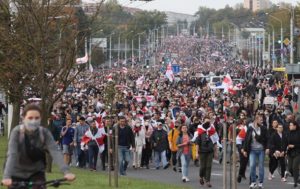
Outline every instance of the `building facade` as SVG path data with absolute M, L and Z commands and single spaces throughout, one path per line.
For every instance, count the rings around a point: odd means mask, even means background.
M 244 8 L 252 10 L 254 12 L 261 10 L 262 10 L 266 9 L 271 8 L 272 4 L 273 3 L 269 0 L 244 0 Z

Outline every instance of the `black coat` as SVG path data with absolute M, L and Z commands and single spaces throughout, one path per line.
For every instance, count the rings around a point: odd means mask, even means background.
M 287 135 L 286 135 L 283 133 L 281 138 L 277 132 L 275 134 L 274 132 L 270 138 L 269 144 L 270 154 L 272 154 L 276 151 L 282 152 L 286 152 L 287 147 L 288 143 L 288 139 Z
M 288 155 L 291 156 L 295 156 L 300 154 L 300 130 L 296 130 L 294 131 L 290 131 L 288 134 L 288 145 L 294 145 L 294 148 L 288 150 Z
M 162 152 L 168 149 L 168 133 L 164 130 L 163 129 L 161 130 L 155 129 L 151 137 L 151 140 L 155 151 Z

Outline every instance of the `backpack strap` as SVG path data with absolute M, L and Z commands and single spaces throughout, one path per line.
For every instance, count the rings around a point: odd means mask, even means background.
M 21 144 L 25 139 L 25 127 L 22 123 L 22 125 L 20 125 L 19 138 L 19 143 Z M 40 126 L 39 129 L 39 136 L 42 143 L 44 146 L 45 140 L 45 136 L 43 131 L 43 127 Z
M 25 137 L 25 127 L 22 123 L 22 125 L 20 125 L 19 136 L 19 142 L 20 144 L 24 141 Z
M 44 146 L 45 141 L 45 137 L 43 129 L 44 128 L 40 126 L 39 129 L 39 136 L 42 143 Z

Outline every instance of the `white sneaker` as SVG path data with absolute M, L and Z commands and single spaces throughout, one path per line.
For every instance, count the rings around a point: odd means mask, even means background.
M 249 187 L 251 189 L 255 189 L 257 185 L 256 183 L 251 183 Z
M 287 178 L 291 176 L 290 172 L 286 171 L 285 170 L 285 174 L 284 177 Z
M 190 179 L 186 177 L 185 178 L 186 182 L 190 182 Z
M 263 189 L 263 183 L 259 183 L 258 186 L 259 189 Z

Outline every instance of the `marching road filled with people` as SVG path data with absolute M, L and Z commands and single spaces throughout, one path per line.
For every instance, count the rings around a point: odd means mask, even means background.
M 167 38 L 157 51 L 156 57 L 158 61 L 148 67 L 136 64 L 134 68 L 125 64 L 107 70 L 99 69 L 92 72 L 87 71 L 80 74 L 54 106 L 48 121 L 56 146 L 63 156 L 56 154 L 51 141 L 47 143 L 51 153 L 59 164 L 63 172 L 67 173 L 68 168 L 63 166 L 63 162 L 68 165 L 87 169 L 91 171 L 118 169 L 120 175 L 126 176 L 128 166 L 137 169 L 168 169 L 182 174 L 179 178 L 185 183 L 190 181 L 189 175 L 198 174 L 199 178 L 199 184 L 210 188 L 215 184 L 211 182 L 214 158 L 221 164 L 226 163 L 236 156 L 238 164 L 237 182 L 242 183 L 248 176 L 249 188 L 263 188 L 265 180 L 274 180 L 275 170 L 280 167 L 280 180 L 285 183 L 289 178 L 297 188 L 299 181 L 300 147 L 300 117 L 298 111 L 296 87 L 284 77 L 274 73 L 269 69 L 264 70 L 250 66 L 246 61 L 240 60 L 239 56 L 232 53 L 236 47 L 229 42 L 213 38 L 201 38 L 180 35 Z M 114 87 L 116 96 L 110 106 L 106 100 L 108 86 Z M 108 162 L 108 153 L 113 154 L 117 148 L 119 157 L 114 157 Z M 190 166 L 199 167 L 199 173 L 189 171 Z M 177 74 L 171 70 L 173 65 L 179 66 L 180 70 Z M 13 173 L 9 169 L 5 171 L 5 178 L 9 178 Z M 118 159 L 119 167 L 114 167 L 114 160 Z M 233 154 L 233 147 L 236 143 L 237 153 Z M 227 152 L 222 151 L 225 144 L 228 148 Z M 223 161 L 224 153 L 228 156 L 227 160 Z M 265 173 L 266 164 L 270 170 Z M 114 141 L 118 133 L 118 143 Z M 265 164 L 266 159 L 269 163 Z

